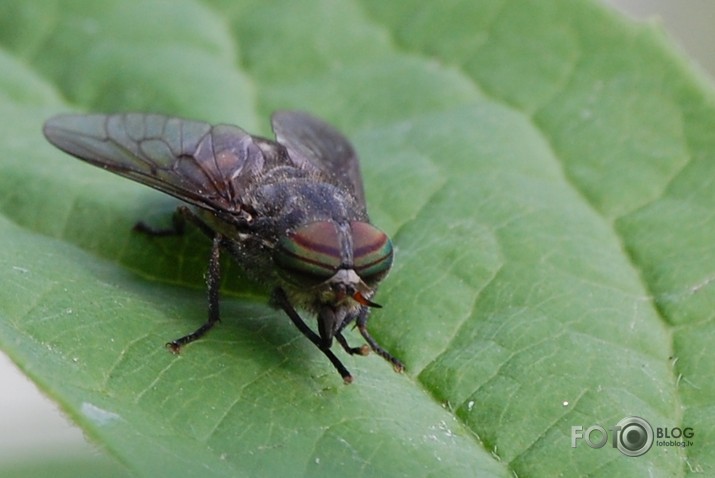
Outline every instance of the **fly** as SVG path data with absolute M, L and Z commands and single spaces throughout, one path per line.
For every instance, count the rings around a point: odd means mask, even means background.
M 188 203 L 177 208 L 173 230 L 155 230 L 140 222 L 134 229 L 154 235 L 180 234 L 184 222 L 191 222 L 213 241 L 207 273 L 208 299 L 208 320 L 193 332 L 166 344 L 176 354 L 183 346 L 203 336 L 219 322 L 220 253 L 227 252 L 247 275 L 270 290 L 270 305 L 282 309 L 301 332 L 326 355 L 346 383 L 353 381 L 350 373 L 330 349 L 334 338 L 348 354 L 367 355 L 370 349 L 392 364 L 396 371 L 403 371 L 403 364 L 377 343 L 367 330 L 370 308 L 381 307 L 372 300 L 379 282 L 389 273 L 393 259 L 393 246 L 388 236 L 369 222 L 357 156 L 350 142 L 332 126 L 303 112 L 279 111 L 271 117 L 276 141 L 249 134 L 237 126 L 217 125 L 154 114 L 60 115 L 46 121 L 43 134 L 56 147 L 84 161 L 159 190 Z M 342 332 L 353 323 L 368 344 L 351 348 Z M 295 308 L 299 308 L 317 316 L 318 334 L 309 328 Z

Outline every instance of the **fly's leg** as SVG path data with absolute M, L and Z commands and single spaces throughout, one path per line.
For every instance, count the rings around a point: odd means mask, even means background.
M 369 333 L 367 329 L 368 310 L 365 306 L 361 311 L 357 319 L 356 324 L 359 331 L 363 337 L 367 342 L 374 352 L 392 364 L 395 371 L 400 372 L 404 371 L 404 366 L 401 361 L 393 356 L 378 344 L 375 340 Z
M 340 331 L 334 335 L 338 342 L 348 354 L 355 355 L 360 355 L 365 356 L 369 354 L 370 349 L 368 345 L 364 344 L 359 347 L 351 347 Z
M 353 378 L 350 373 L 319 336 L 308 327 L 303 320 L 290 303 L 285 293 L 281 288 L 276 288 L 273 293 L 272 302 L 283 310 L 304 336 L 305 336 L 321 350 L 331 362 L 343 379 L 345 383 L 351 383 Z
M 194 214 L 186 207 L 184 206 L 179 206 L 172 216 L 172 226 L 165 228 L 155 228 L 142 221 L 137 222 L 133 228 L 133 230 L 147 235 L 160 237 L 171 236 L 181 236 L 185 231 L 185 226 L 187 217 Z
M 210 238 L 214 238 L 215 232 L 203 221 L 187 206 L 178 206 L 172 217 L 172 226 L 167 228 L 161 229 L 152 227 L 141 221 L 135 224 L 133 230 L 147 235 L 163 237 L 168 236 L 175 236 L 182 235 L 185 231 L 186 221 L 190 222 L 196 226 L 203 234 Z
M 156 229 L 141 221 L 136 224 L 133 229 L 138 232 L 153 236 L 174 236 L 184 234 L 186 221 L 193 223 L 206 235 L 212 239 L 213 243 L 206 277 L 208 293 L 208 320 L 192 333 L 166 343 L 166 347 L 174 353 L 179 354 L 181 347 L 202 337 L 220 321 L 219 304 L 220 270 L 220 247 L 223 239 L 221 235 L 216 233 L 186 206 L 178 206 L 172 218 L 172 227 L 163 229 Z
M 214 234 L 212 247 L 206 279 L 208 291 L 208 320 L 192 333 L 167 343 L 166 345 L 173 353 L 179 353 L 181 347 L 200 338 L 204 335 L 220 321 L 219 306 L 220 264 L 220 247 L 223 237 L 219 234 Z

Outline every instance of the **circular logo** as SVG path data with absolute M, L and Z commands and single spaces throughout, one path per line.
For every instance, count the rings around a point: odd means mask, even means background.
M 626 417 L 618 422 L 616 426 L 616 446 L 620 452 L 627 456 L 636 457 L 643 455 L 652 447 L 654 436 L 653 430 L 650 424 L 645 420 L 639 417 Z

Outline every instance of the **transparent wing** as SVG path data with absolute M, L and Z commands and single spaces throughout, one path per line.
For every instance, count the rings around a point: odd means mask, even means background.
M 43 133 L 51 143 L 69 154 L 120 175 L 155 188 L 199 207 L 230 212 L 240 211 L 242 187 L 262 170 L 265 158 L 256 141 L 264 141 L 253 137 L 238 127 L 226 125 L 216 125 L 151 114 L 130 113 L 113 115 L 62 115 L 51 118 L 44 125 Z
M 301 166 L 309 165 L 326 173 L 339 185 L 351 192 L 361 205 L 365 208 L 365 195 L 357 155 L 351 143 L 338 131 L 333 127 L 322 121 L 304 112 L 288 111 L 280 111 L 273 114 L 272 119 L 272 125 L 278 142 L 287 148 L 289 156 L 295 164 Z

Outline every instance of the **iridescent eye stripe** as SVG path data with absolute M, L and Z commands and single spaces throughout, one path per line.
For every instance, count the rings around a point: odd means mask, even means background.
M 337 243 L 321 242 L 315 241 L 315 239 L 327 239 L 323 237 L 307 237 L 303 234 L 297 233 L 290 237 L 295 244 L 301 246 L 302 249 L 315 252 L 332 257 L 340 258 L 340 249 L 333 244 Z
M 337 246 L 337 232 L 333 224 L 326 222 L 317 222 L 303 227 L 281 240 L 278 247 L 276 258 L 283 266 L 297 271 L 306 272 L 321 276 L 330 276 L 337 270 L 341 262 L 340 250 Z
M 391 244 L 387 243 L 380 251 L 384 252 L 379 255 L 375 254 L 376 258 L 370 262 L 366 262 L 356 255 L 356 261 L 354 267 L 357 274 L 362 277 L 367 277 L 379 273 L 384 272 L 390 268 L 392 263 L 392 249 Z
M 391 266 L 393 251 L 391 243 L 386 234 L 374 227 L 366 223 L 358 222 L 353 222 L 351 225 L 353 237 L 354 248 L 353 252 L 354 262 L 354 268 L 359 275 L 368 276 L 387 270 Z
M 320 261 L 319 259 L 311 259 L 305 256 L 294 253 L 284 248 L 279 252 L 286 257 L 279 257 L 278 259 L 281 264 L 292 269 L 301 270 L 308 272 L 312 272 L 320 274 L 319 269 L 327 271 L 328 275 L 332 275 L 337 269 L 337 267 L 333 267 Z M 297 267 L 297 263 L 315 266 L 315 268 L 307 267 Z M 296 260 L 298 262 L 289 263 L 291 258 Z M 285 262 L 287 258 L 289 262 Z
M 376 238 L 374 242 L 356 247 L 353 250 L 353 255 L 362 257 L 366 255 L 373 254 L 377 251 L 382 250 L 389 242 L 386 235 L 382 234 L 384 235 L 380 238 Z

